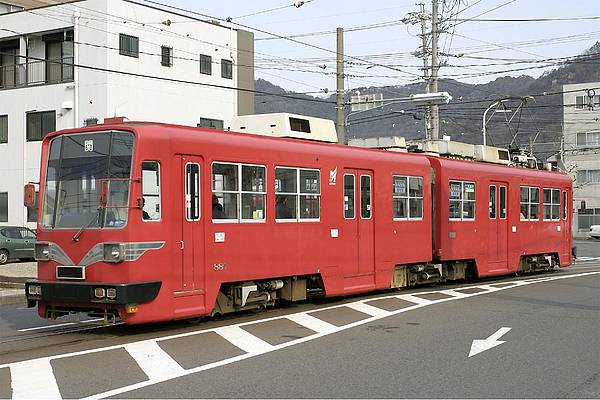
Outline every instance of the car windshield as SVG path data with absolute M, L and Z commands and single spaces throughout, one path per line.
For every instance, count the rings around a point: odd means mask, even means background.
M 42 226 L 47 229 L 62 228 L 114 228 L 123 226 L 127 223 L 130 180 L 134 139 L 133 134 L 126 132 L 111 131 L 80 134 L 61 135 L 51 140 L 48 159 L 42 213 Z M 99 198 L 103 187 L 107 188 L 106 197 L 106 207 L 99 207 Z

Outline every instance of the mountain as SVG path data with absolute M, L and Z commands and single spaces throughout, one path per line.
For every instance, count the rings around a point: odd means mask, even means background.
M 496 113 L 487 125 L 488 143 L 507 146 L 516 136 L 516 144 L 526 147 L 533 141 L 537 157 L 545 158 L 558 151 L 562 129 L 563 110 L 562 97 L 562 84 L 600 82 L 600 41 L 578 57 L 566 61 L 556 69 L 546 72 L 537 79 L 526 75 L 516 77 L 504 76 L 484 84 L 469 84 L 450 79 L 439 80 L 439 91 L 448 91 L 454 99 L 449 104 L 440 108 L 440 135 L 447 134 L 455 140 L 471 143 L 482 143 L 482 121 L 484 110 L 497 99 L 535 95 L 535 99 L 529 99 L 523 107 L 518 108 L 520 101 L 507 102 L 508 113 Z M 411 139 L 424 137 L 423 110 L 404 103 L 348 116 L 347 137 L 402 136 Z M 335 93 L 325 99 L 330 105 L 317 100 L 324 100 L 304 94 L 291 93 L 263 79 L 258 79 L 255 83 L 256 90 L 288 96 L 284 97 L 256 94 L 256 113 L 287 112 L 335 120 Z M 423 83 L 400 86 L 365 87 L 356 89 L 362 94 L 383 93 L 385 99 L 397 98 L 423 92 Z M 509 130 L 505 122 L 512 117 Z M 346 94 L 346 102 L 350 102 L 350 94 Z M 404 114 L 397 112 L 404 109 Z M 346 113 L 350 111 L 347 106 Z

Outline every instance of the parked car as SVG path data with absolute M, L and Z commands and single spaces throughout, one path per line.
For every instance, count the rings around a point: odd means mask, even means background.
M 16 226 L 0 226 L 0 265 L 5 264 L 10 259 L 32 260 L 34 257 L 34 246 L 36 239 L 36 234 L 28 228 Z
M 600 239 L 600 225 L 593 225 L 590 227 L 590 231 L 589 234 L 592 238 L 596 238 Z

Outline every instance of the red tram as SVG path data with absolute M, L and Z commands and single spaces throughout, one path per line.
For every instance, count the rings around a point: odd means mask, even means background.
M 337 296 L 426 283 L 531 271 L 571 265 L 571 178 L 562 173 L 455 160 L 417 154 L 393 152 L 154 123 L 110 123 L 57 132 L 43 139 L 36 257 L 39 263 L 37 280 L 28 281 L 25 288 L 29 306 L 37 305 L 40 316 L 50 319 L 76 312 L 119 318 L 128 324 L 199 317 L 273 305 L 277 299 L 297 301 L 317 296 Z

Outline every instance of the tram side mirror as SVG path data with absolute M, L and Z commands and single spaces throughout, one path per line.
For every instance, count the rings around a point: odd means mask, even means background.
M 35 195 L 36 191 L 35 189 L 35 185 L 31 183 L 29 183 L 24 186 L 24 203 L 25 207 L 30 208 L 36 207 L 35 206 Z
M 102 180 L 101 183 L 101 190 L 99 194 L 98 206 L 103 209 L 107 207 L 108 202 L 109 182 L 108 180 Z

